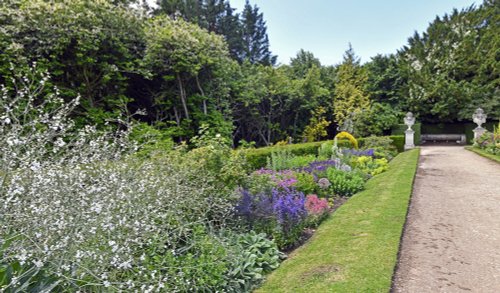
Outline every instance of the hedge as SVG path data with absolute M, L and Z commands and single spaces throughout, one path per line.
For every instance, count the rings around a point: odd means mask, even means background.
M 414 136 L 414 141 L 415 145 L 420 145 L 421 141 L 421 136 L 422 130 L 421 132 L 422 125 L 421 123 L 417 123 L 412 126 L 412 129 L 415 131 Z M 408 127 L 407 125 L 403 124 L 399 124 L 392 127 L 391 131 L 391 135 L 400 135 L 404 136 L 405 135 L 405 131 Z
M 421 133 L 426 134 L 465 134 L 467 143 L 471 145 L 474 135 L 472 130 L 478 126 L 474 123 L 470 122 L 457 122 L 455 123 L 450 123 L 428 124 L 426 123 L 422 125 Z M 489 131 L 493 131 L 494 126 L 499 123 L 495 121 L 488 121 L 481 126 Z
M 305 155 L 318 155 L 318 149 L 323 143 L 328 142 L 333 143 L 333 140 L 328 140 L 326 141 L 313 142 L 305 143 L 293 144 L 278 146 L 272 146 L 246 150 L 245 153 L 248 162 L 253 169 L 257 169 L 265 167 L 267 163 L 267 158 L 274 152 L 286 150 L 290 151 L 293 154 L 298 156 Z M 404 152 L 404 136 L 399 136 L 389 136 L 393 141 L 393 145 L 397 148 L 398 152 Z M 351 145 L 348 140 L 339 140 L 337 144 L 341 147 L 350 147 Z M 358 142 L 360 147 L 362 147 L 364 143 L 364 139 L 359 137 Z

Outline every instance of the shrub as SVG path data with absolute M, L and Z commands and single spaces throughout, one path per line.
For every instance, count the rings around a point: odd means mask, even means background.
M 273 152 L 283 151 L 285 150 L 296 156 L 309 155 L 316 155 L 318 148 L 322 142 L 308 142 L 310 143 L 291 144 L 280 146 L 265 147 L 261 148 L 244 150 L 244 153 L 252 169 L 258 169 L 266 166 L 267 162 L 267 158 L 270 157 Z
M 404 150 L 405 141 L 405 137 L 403 136 L 395 136 L 393 135 L 388 137 L 393 141 L 392 144 L 393 145 L 395 146 L 398 152 L 403 152 Z
M 266 234 L 262 233 L 258 234 L 251 230 L 249 233 L 235 235 L 230 239 L 234 239 L 230 245 L 237 248 L 232 251 L 230 267 L 226 275 L 226 280 L 227 284 L 225 289 L 230 292 L 249 292 L 257 286 L 263 279 L 265 274 L 277 268 L 284 256 L 278 249 L 277 245 L 271 240 L 267 239 Z
M 388 169 L 388 163 L 387 159 L 383 158 L 379 159 L 373 159 L 372 157 L 366 156 L 361 156 L 352 159 L 352 166 L 364 173 L 369 175 L 370 176 L 374 176 L 384 172 Z
M 357 140 L 350 133 L 343 131 L 336 135 L 336 138 L 341 139 L 346 139 L 350 141 L 352 145 L 355 149 L 358 149 L 359 145 Z
M 135 156 L 136 144 L 128 139 L 128 131 L 114 132 L 98 132 L 94 126 L 76 130 L 68 116 L 76 103 L 66 104 L 55 94 L 41 94 L 45 76 L 41 82 L 27 82 L 16 94 L 3 89 L 0 98 L 0 201 L 0 240 L 2 245 L 7 237 L 14 236 L 8 247 L 2 251 L 1 265 L 5 268 L 21 266 L 24 274 L 34 283 L 40 274 L 31 274 L 36 266 L 56 276 L 62 291 L 175 291 L 204 292 L 221 291 L 226 287 L 228 270 L 232 261 L 226 241 L 217 231 L 224 227 L 232 227 L 235 197 L 232 189 L 227 187 L 225 182 L 238 182 L 224 174 L 229 149 L 216 139 L 190 152 L 176 151 L 149 159 Z
M 298 172 L 294 174 L 297 180 L 297 181 L 294 186 L 297 190 L 303 192 L 304 194 L 308 194 L 313 193 L 316 191 L 317 187 L 317 183 L 316 183 L 313 175 L 308 173 L 302 172 Z
M 364 181 L 363 176 L 355 172 L 346 172 L 333 168 L 329 168 L 326 173 L 327 173 L 327 177 L 331 184 L 330 188 L 333 193 L 340 196 L 351 196 L 356 193 L 360 191 L 364 188 Z
M 364 139 L 364 148 L 369 148 L 374 149 L 375 155 L 377 157 L 382 157 L 386 158 L 391 159 L 397 154 L 398 150 L 394 145 L 394 140 L 389 137 L 381 137 L 371 136 Z M 403 143 L 404 145 L 404 140 Z
M 270 157 L 268 157 L 266 167 L 268 169 L 279 171 L 279 170 L 292 169 L 304 166 L 313 161 L 317 158 L 313 155 L 306 155 L 298 156 L 292 155 L 289 150 L 283 150 L 276 152 L 272 153 Z
M 47 272 L 47 265 L 38 263 L 29 265 L 18 260 L 9 260 L 9 258 L 4 256 L 4 251 L 7 250 L 13 238 L 8 237 L 4 239 L 0 239 L 0 292 L 42 292 L 61 291 L 61 288 L 57 285 L 62 281 L 54 275 Z

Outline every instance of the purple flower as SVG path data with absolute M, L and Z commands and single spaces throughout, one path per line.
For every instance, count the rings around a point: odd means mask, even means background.
M 351 149 L 345 149 L 342 151 L 344 155 L 361 156 L 369 156 L 373 157 L 375 154 L 375 153 L 374 149 L 361 150 Z
M 238 216 L 242 217 L 250 228 L 256 228 L 264 229 L 264 232 L 272 232 L 277 228 L 285 238 L 296 230 L 301 228 L 307 216 L 307 211 L 305 205 L 305 195 L 293 188 L 286 187 L 281 189 L 275 188 L 271 189 L 271 194 L 260 194 L 252 195 L 248 190 L 240 189 L 241 197 L 235 209 Z

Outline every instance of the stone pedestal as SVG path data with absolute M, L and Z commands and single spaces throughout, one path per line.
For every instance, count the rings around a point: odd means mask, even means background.
M 411 129 L 407 129 L 405 132 L 405 142 L 404 149 L 407 150 L 415 148 L 414 139 L 414 135 L 415 131 Z
M 473 128 L 474 136 L 474 141 L 478 139 L 480 136 L 486 132 L 486 129 L 485 129 L 480 126 L 479 126 L 474 129 Z

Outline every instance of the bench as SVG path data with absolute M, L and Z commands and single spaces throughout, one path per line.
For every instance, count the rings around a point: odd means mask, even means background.
M 458 144 L 466 144 L 466 135 L 464 134 L 422 134 L 421 137 L 421 142 L 423 143 L 432 141 L 433 142 L 455 142 Z

